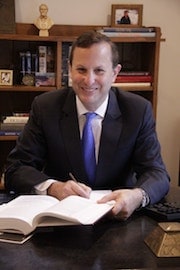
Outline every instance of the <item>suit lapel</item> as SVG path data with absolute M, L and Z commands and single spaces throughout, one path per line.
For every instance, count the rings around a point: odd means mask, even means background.
M 110 91 L 110 95 L 106 114 L 102 124 L 102 131 L 100 143 L 97 171 L 97 173 L 96 182 L 99 186 L 102 179 L 102 182 L 105 174 L 106 176 L 106 170 L 108 171 L 109 170 L 109 166 L 111 166 L 114 158 L 115 152 L 117 148 L 119 141 L 121 133 L 122 127 L 122 121 L 120 109 L 115 95 L 114 92 Z
M 67 98 L 63 109 L 64 113 L 64 115 L 60 121 L 60 124 L 67 153 L 70 162 L 71 170 L 75 177 L 82 180 L 87 178 L 86 177 L 82 157 L 81 142 L 79 128 L 75 98 L 75 96 L 74 92 L 71 92 Z

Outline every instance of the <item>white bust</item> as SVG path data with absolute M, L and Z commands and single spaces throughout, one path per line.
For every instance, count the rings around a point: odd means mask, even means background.
M 48 8 L 46 4 L 41 4 L 39 7 L 40 16 L 35 20 L 34 24 L 39 30 L 39 36 L 49 36 L 49 31 L 48 31 L 52 26 L 54 23 L 51 18 L 47 16 Z

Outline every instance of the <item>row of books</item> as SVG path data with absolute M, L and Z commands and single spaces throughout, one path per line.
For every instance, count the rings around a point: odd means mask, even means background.
M 72 42 L 63 42 L 62 45 L 62 66 L 61 79 L 62 77 L 61 81 L 61 85 L 64 87 L 69 85 L 69 71 L 68 64 L 70 51 L 72 46 Z
M 143 72 L 137 73 L 139 72 L 132 74 L 129 72 L 129 73 L 125 74 L 127 73 L 120 73 L 117 77 L 115 82 L 119 83 L 120 82 L 126 83 L 126 82 L 130 83 L 128 82 L 147 82 L 152 83 L 152 76 L 147 72 L 146 71 L 143 75 Z
M 54 86 L 55 84 L 55 78 L 54 67 L 55 63 L 54 54 L 53 50 L 51 46 L 38 46 L 36 50 L 36 52 L 32 51 L 22 51 L 19 53 L 20 59 L 20 67 L 21 79 L 21 83 L 25 85 L 37 85 L 35 86 L 47 85 Z
M 155 37 L 156 35 L 156 33 L 154 27 L 141 27 L 137 28 L 131 27 L 124 28 L 118 27 L 104 27 L 101 29 L 96 30 L 101 33 L 110 37 Z
M 9 116 L 2 116 L 0 124 L 0 136 L 13 135 L 19 135 L 23 129 L 29 118 L 29 114 L 27 113 L 23 113 L 19 114 L 20 113 Z
M 53 50 L 51 46 L 38 46 L 36 50 L 36 52 L 32 51 L 22 51 L 19 53 L 21 66 L 21 72 L 23 75 L 27 73 L 33 73 L 37 72 L 42 73 L 50 72 L 54 72 L 54 63 L 55 59 L 54 58 L 54 54 Z
M 115 83 L 112 85 L 115 86 L 119 87 L 124 86 L 140 86 L 142 87 L 151 86 L 153 79 L 151 74 L 149 73 L 151 72 L 143 71 L 126 71 L 128 72 L 123 71 L 125 72 L 120 72 L 116 79 Z

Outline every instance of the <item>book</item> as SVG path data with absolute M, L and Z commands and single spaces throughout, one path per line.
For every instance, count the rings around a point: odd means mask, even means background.
M 135 33 L 140 32 L 142 33 L 155 32 L 155 28 L 153 27 L 132 27 L 134 28 L 128 27 L 124 27 L 126 28 L 120 27 L 103 27 L 103 31 L 106 32 L 131 32 Z
M 8 123 L 6 124 L 11 123 L 25 123 L 23 124 L 27 123 L 27 122 L 29 118 L 29 116 L 5 116 L 4 115 L 3 120 L 2 122 L 4 123 Z
M 8 131 L 4 130 L 0 130 L 0 136 L 19 136 L 21 132 L 22 131 L 9 131 L 11 130 Z
M 13 243 L 18 244 L 22 244 L 28 240 L 34 235 L 32 234 L 27 235 L 19 234 L 13 234 L 15 233 L 11 234 L 13 233 L 0 232 L 0 242 Z
M 26 73 L 26 57 L 25 59 L 26 55 L 25 52 L 19 52 L 20 60 L 20 72 L 22 76 L 23 77 Z
M 109 31 L 105 31 L 102 29 L 100 30 L 98 30 L 98 32 L 105 35 L 109 37 L 154 37 L 156 36 L 156 32 L 121 32 L 113 31 L 115 32 Z
M 101 190 L 103 191 L 92 191 L 89 199 L 74 195 L 66 197 L 66 198 L 60 201 L 52 196 L 46 195 L 21 195 L 6 204 L 0 205 L 0 232 L 13 233 L 17 233 L 25 235 L 28 235 L 32 232 L 38 227 L 70 225 L 91 225 L 96 222 L 111 210 L 113 206 L 113 202 L 106 203 L 102 204 L 98 204 L 97 201 L 99 199 L 103 196 L 111 191 Z
M 47 46 L 40 46 L 38 47 L 39 59 L 39 72 L 42 73 L 46 73 L 47 71 Z
M 39 69 L 38 57 L 38 54 L 33 52 L 32 55 L 31 61 L 32 63 L 32 72 L 34 75 L 36 71 L 37 73 Z
M 26 51 L 25 55 L 26 59 L 25 57 L 26 61 L 26 72 L 27 74 L 31 74 L 32 70 L 31 61 L 31 52 L 30 51 Z
M 22 131 L 24 129 L 25 123 L 0 123 L 0 131 Z
M 35 85 L 36 87 L 43 86 L 55 86 L 55 73 L 51 72 L 44 73 L 38 72 L 36 72 L 35 75 Z
M 152 82 L 152 76 L 150 75 L 119 75 L 116 77 L 116 81 L 114 82 L 123 82 L 121 83 L 126 82 Z
M 69 74 L 69 70 L 68 65 L 69 57 L 72 45 L 72 42 L 62 42 L 62 70 L 61 75 L 62 73 L 61 78 L 61 84 L 63 87 L 70 86 L 69 83 L 69 78 L 70 78 Z
M 148 71 L 120 71 L 119 75 L 117 76 L 121 75 L 119 76 L 145 76 L 150 75 L 150 72 Z
M 115 87 L 147 87 L 151 86 L 151 83 L 149 82 L 116 82 L 112 83 L 112 86 Z
M 54 72 L 55 68 L 55 58 L 53 48 L 51 46 L 47 46 L 47 60 L 46 58 L 47 66 L 47 72 L 50 73 Z

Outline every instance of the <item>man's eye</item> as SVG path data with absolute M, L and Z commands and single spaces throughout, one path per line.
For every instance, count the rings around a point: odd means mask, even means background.
M 102 69 L 96 69 L 95 72 L 97 74 L 103 74 L 105 71 Z
M 85 73 L 87 71 L 83 68 L 77 68 L 77 71 L 82 74 L 83 73 Z

